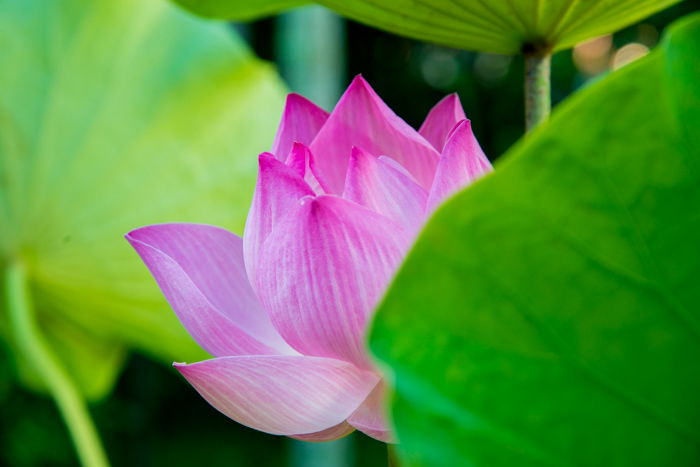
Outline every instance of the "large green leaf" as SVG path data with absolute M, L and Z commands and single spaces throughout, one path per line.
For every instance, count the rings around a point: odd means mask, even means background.
M 392 32 L 457 48 L 499 53 L 516 53 L 531 45 L 559 50 L 570 47 L 581 41 L 617 30 L 681 0 L 389 0 L 316 0 L 320 3 L 348 17 Z M 282 10 L 290 6 L 310 2 L 301 0 L 174 0 L 189 9 L 204 16 L 244 20 Z
M 561 106 L 552 119 L 512 150 L 491 174 L 448 201 L 431 220 L 398 275 L 378 313 L 371 336 L 371 347 L 396 384 L 392 411 L 407 466 L 500 465 L 676 466 L 700 464 L 700 258 L 700 137 L 700 15 L 675 26 L 658 51 L 583 90 Z
M 10 258 L 20 257 L 29 270 L 42 329 L 88 395 L 98 396 L 109 388 L 126 347 L 134 346 L 167 360 L 201 358 L 200 351 L 179 325 L 142 263 L 121 236 L 130 229 L 149 223 L 181 221 L 206 222 L 241 231 L 256 172 L 256 153 L 268 149 L 282 107 L 284 89 L 272 67 L 256 59 L 226 25 L 196 18 L 161 0 L 5 0 L 0 3 L 0 111 L 0 270 Z M 0 314 L 0 331 L 11 341 L 4 318 Z
M 225 19 L 234 19 L 240 21 L 245 21 L 254 19 L 280 12 L 284 10 L 309 3 L 309 0 L 264 0 L 242 1 L 230 0 L 232 1 L 200 0 L 173 0 L 178 4 L 200 15 L 207 17 Z

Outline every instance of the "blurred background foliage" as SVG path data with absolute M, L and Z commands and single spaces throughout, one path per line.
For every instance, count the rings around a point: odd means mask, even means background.
M 522 58 L 450 49 L 396 36 L 356 23 L 341 19 L 319 7 L 311 7 L 247 24 L 235 24 L 230 30 L 246 39 L 259 57 L 277 63 L 291 89 L 305 94 L 330 110 L 335 97 L 355 74 L 362 73 L 395 112 L 417 127 L 430 107 L 447 93 L 458 92 L 484 150 L 492 160 L 496 159 L 520 137 L 523 131 L 522 84 Z M 133 353 L 127 357 L 126 366 L 111 395 L 93 404 L 91 409 L 113 465 L 153 466 L 158 465 L 300 465 L 313 466 L 297 443 L 251 430 L 232 422 L 209 406 L 170 367 L 143 354 Z M 0 343 L 0 466 L 76 465 L 78 459 L 52 400 L 29 392 L 15 382 L 16 367 L 4 342 Z M 556 104 L 581 86 L 641 55 L 656 45 L 665 26 L 674 20 L 700 7 L 700 0 L 688 0 L 611 36 L 605 36 L 556 54 L 553 60 L 552 80 L 553 100 Z M 344 460 L 335 465 L 358 466 L 386 466 L 385 445 L 355 433 L 333 452 L 344 454 Z M 298 72 L 303 68 L 329 74 L 318 81 L 330 86 L 322 90 L 306 77 L 314 74 Z M 309 48 L 328 38 L 325 50 L 305 54 L 304 47 Z M 324 30 L 307 24 L 323 24 Z

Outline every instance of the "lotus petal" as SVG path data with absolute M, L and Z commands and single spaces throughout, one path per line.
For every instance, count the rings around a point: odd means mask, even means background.
M 294 168 L 289 167 L 269 153 L 264 153 L 259 156 L 259 175 L 251 206 L 245 226 L 243 240 L 244 259 L 249 278 L 254 284 L 253 272 L 256 268 L 256 262 L 262 245 L 279 219 L 297 205 L 298 200 L 305 196 L 314 195 L 313 191 Z
M 360 369 L 350 363 L 334 359 L 300 356 L 236 356 L 222 357 L 191 364 L 174 364 L 176 368 L 210 404 L 229 417 L 246 426 L 272 434 L 287 435 L 314 434 L 335 427 L 356 410 L 379 380 L 377 375 Z
M 318 176 L 313 155 L 308 147 L 302 143 L 296 142 L 293 145 L 285 164 L 294 170 L 300 177 L 304 179 L 311 189 L 317 194 L 322 194 L 327 192 L 328 185 L 323 180 L 323 178 Z
M 292 148 L 293 143 L 298 142 L 309 145 L 327 119 L 329 114 L 312 102 L 298 94 L 290 93 L 287 97 L 283 113 L 273 145 L 271 152 L 280 160 L 284 160 L 287 156 Z
M 381 99 L 361 76 L 357 76 L 350 85 L 327 120 L 309 147 L 315 156 L 319 170 L 329 184 L 332 193 L 342 193 L 352 146 L 360 147 L 376 156 L 388 155 L 408 169 L 424 188 L 429 188 L 440 155 L 429 142 L 394 113 Z
M 377 158 L 359 148 L 353 148 L 348 169 L 343 197 L 365 206 L 391 219 L 404 226 L 409 231 L 417 230 L 424 218 L 425 209 L 427 198 L 427 193 L 401 166 L 385 156 Z
M 428 200 L 428 212 L 433 211 L 444 199 L 472 182 L 479 177 L 493 170 L 491 165 L 483 152 L 472 131 L 470 120 L 462 120 L 450 134 L 443 150 Z
M 319 432 L 307 434 L 294 435 L 290 437 L 303 441 L 318 442 L 337 440 L 355 431 L 355 428 L 346 422 L 339 423 L 340 424 Z
M 283 340 L 272 325 L 268 316 L 261 306 L 247 280 L 243 260 L 241 239 L 228 231 L 214 226 L 194 224 L 162 224 L 140 228 L 129 233 L 125 236 L 139 254 L 153 275 L 181 322 L 196 341 L 206 350 L 214 356 L 232 355 L 295 353 Z
M 408 246 L 409 234 L 397 223 L 353 202 L 330 195 L 323 195 L 318 197 L 307 197 L 297 204 L 296 209 L 279 224 L 267 240 L 256 270 L 254 287 L 273 323 L 285 340 L 302 354 L 345 359 L 366 368 L 371 368 L 366 356 L 364 334 L 368 316 L 376 304 Z
M 450 94 L 437 103 L 430 111 L 420 128 L 419 133 L 429 141 L 437 151 L 442 151 L 449 134 L 452 129 L 461 121 L 467 119 L 459 98 L 457 94 Z
M 386 389 L 385 384 L 382 380 L 375 387 L 367 398 L 353 414 L 348 419 L 348 423 L 369 436 L 384 442 L 395 442 L 391 429 L 388 424 L 385 403 L 385 397 Z

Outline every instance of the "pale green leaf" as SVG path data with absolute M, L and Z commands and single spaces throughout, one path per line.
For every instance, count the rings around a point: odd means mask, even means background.
M 355 20 L 395 33 L 452 47 L 487 52 L 511 54 L 532 46 L 560 50 L 570 47 L 581 41 L 618 30 L 681 0 L 389 0 L 317 0 L 317 2 Z M 243 20 L 277 11 L 304 2 L 291 0 L 175 0 L 192 11 L 205 16 Z
M 28 266 L 41 324 L 79 381 L 102 364 L 117 367 L 123 347 L 134 346 L 166 360 L 193 360 L 203 355 L 170 310 L 149 273 L 122 236 L 129 230 L 146 224 L 182 221 L 212 223 L 241 232 L 255 178 L 258 153 L 269 148 L 283 103 L 284 89 L 272 67 L 255 59 L 227 24 L 198 19 L 161 0 L 6 0 L 0 3 L 0 110 L 0 265 L 17 256 Z M 83 390 L 94 395 L 108 387 L 114 372 L 103 370 L 102 383 Z
M 241 1 L 181 0 L 173 0 L 183 7 L 205 17 L 224 19 L 232 19 L 240 21 L 246 21 L 255 19 L 280 12 L 291 8 L 309 3 L 309 0 L 265 0 Z

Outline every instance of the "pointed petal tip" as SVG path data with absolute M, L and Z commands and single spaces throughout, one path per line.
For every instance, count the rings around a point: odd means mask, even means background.
M 449 144 L 454 140 L 465 137 L 466 136 L 473 135 L 472 122 L 468 119 L 461 120 L 452 128 L 448 134 L 445 143 L 445 147 Z M 443 152 L 445 152 L 446 148 L 443 148 Z
M 194 365 L 199 362 L 188 363 L 186 362 L 172 362 L 172 367 L 176 370 L 182 375 L 186 377 L 189 372 L 191 371 L 192 367 L 192 365 Z
M 261 163 L 273 160 L 277 160 L 277 159 L 274 154 L 273 154 L 269 152 L 264 152 L 259 154 L 258 159 L 259 163 Z
M 425 127 L 429 117 L 434 118 L 438 117 L 449 118 L 459 121 L 460 120 L 466 118 L 463 109 L 459 95 L 455 92 L 446 95 L 433 105 L 429 111 L 426 119 L 421 126 L 421 128 Z
M 446 97 L 448 98 L 452 101 L 451 102 L 459 106 L 460 110 L 462 108 L 461 99 L 458 93 L 456 92 L 450 94 Z
M 461 120 L 452 128 L 445 141 L 436 173 L 429 195 L 427 208 L 428 212 L 434 211 L 440 203 L 453 194 L 492 170 L 492 166 L 480 146 L 472 130 L 471 121 L 465 118 Z
M 290 103 L 303 102 L 303 103 L 312 102 L 311 100 L 300 94 L 295 92 L 291 92 L 287 94 L 286 99 L 286 103 Z
M 453 132 L 459 130 L 457 129 L 467 128 L 471 129 L 471 121 L 468 119 L 463 119 L 458 122 L 453 129 Z
M 291 101 L 301 100 L 302 101 L 311 101 L 299 93 L 291 92 L 287 94 L 286 99 L 286 103 L 288 103 Z
M 375 93 L 372 87 L 369 83 L 363 76 L 362 74 L 357 74 L 350 83 L 347 88 L 346 93 L 352 89 L 360 89 L 368 91 Z
M 456 91 L 447 95 L 440 100 L 434 107 L 435 108 L 442 106 L 452 106 L 453 111 L 456 115 L 463 114 L 463 109 L 459 95 Z
M 429 141 L 437 151 L 441 151 L 444 147 L 445 142 L 456 124 L 466 118 L 459 96 L 455 92 L 444 97 L 431 108 L 419 129 L 419 133 Z
M 278 159 L 284 159 L 287 155 L 290 149 L 292 142 L 299 141 L 310 144 L 313 139 L 328 118 L 329 113 L 302 95 L 294 93 L 287 94 L 285 105 L 276 135 L 272 147 L 271 152 L 276 155 Z
M 258 176 L 259 178 L 261 173 L 270 169 L 276 165 L 276 163 L 282 163 L 282 161 L 277 158 L 274 154 L 266 152 L 259 154 L 258 159 L 258 172 L 259 170 Z
M 457 138 L 461 138 L 465 136 L 464 133 L 473 134 L 471 122 L 469 119 L 462 119 L 451 128 L 447 134 L 442 152 L 445 153 L 445 147 L 453 140 Z
M 299 177 L 304 178 L 306 170 L 307 159 L 303 145 L 295 141 L 292 144 L 291 149 L 284 163 L 288 167 L 289 167 L 295 171 Z
M 258 166 L 259 170 L 258 179 L 262 176 L 263 173 L 268 172 L 273 172 L 280 173 L 280 171 L 285 171 L 281 173 L 286 173 L 289 168 L 282 160 L 278 159 L 275 155 L 271 153 L 266 152 L 262 153 L 258 157 Z
M 453 92 L 453 93 L 448 94 L 441 99 L 436 105 L 437 106 L 443 104 L 450 104 L 454 106 L 454 105 L 459 104 L 461 107 L 461 101 L 457 92 Z
M 368 156 L 370 156 L 369 152 L 358 146 L 353 145 L 351 148 L 351 152 L 350 156 L 351 160 L 355 160 Z
M 151 226 L 144 226 L 132 230 L 126 233 L 124 237 L 131 246 L 139 255 L 143 257 L 143 250 L 149 246 L 140 239 L 142 233 L 146 233 Z
M 135 242 L 140 242 L 139 238 L 142 233 L 146 233 L 153 228 L 157 228 L 160 224 L 150 224 L 135 228 L 130 230 L 124 234 L 124 238 L 133 246 Z
M 423 187 L 427 189 L 433 177 L 439 154 L 430 143 L 397 115 L 389 107 L 363 77 L 358 75 L 352 81 L 338 102 L 325 125 L 321 128 L 310 146 L 313 153 L 323 154 L 318 161 L 319 171 L 325 178 L 334 193 L 342 193 L 345 180 L 350 150 L 353 143 L 359 143 L 373 155 L 387 154 L 397 159 L 420 180 Z
M 306 97 L 300 94 L 292 92 L 293 93 L 288 93 L 285 102 L 284 113 L 287 115 L 296 111 L 301 107 L 310 108 L 316 108 L 322 110 L 313 101 Z
M 294 168 L 301 178 L 307 183 L 314 193 L 330 192 L 330 190 L 325 178 L 318 172 L 315 158 L 309 147 L 304 142 L 295 141 L 292 146 L 285 164 L 290 167 Z

